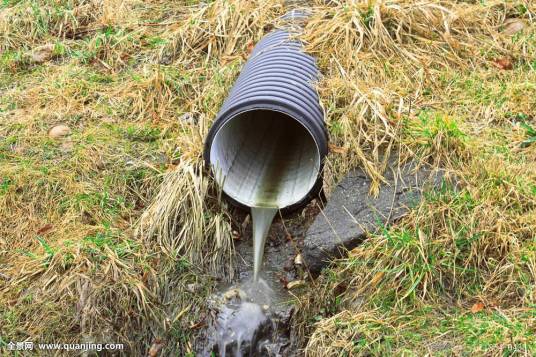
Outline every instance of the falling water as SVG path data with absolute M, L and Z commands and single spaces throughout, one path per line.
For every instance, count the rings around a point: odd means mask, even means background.
M 271 309 L 272 304 L 271 289 L 260 276 L 263 264 L 264 249 L 269 229 L 278 210 L 297 202 L 305 196 L 316 176 L 318 171 L 314 169 L 314 158 L 317 153 L 314 143 L 299 124 L 286 118 L 277 116 L 268 121 L 263 121 L 264 130 L 247 131 L 248 135 L 244 135 L 244 142 L 251 141 L 250 147 L 243 143 L 227 173 L 226 181 L 228 190 L 247 202 L 251 209 L 253 236 L 253 279 L 247 282 L 241 282 L 237 289 L 243 292 L 243 296 L 228 301 L 220 307 L 212 336 L 212 340 L 217 342 L 216 346 L 220 356 L 232 356 L 239 357 L 243 355 L 264 356 L 266 348 L 276 339 L 272 334 L 276 330 Z M 241 130 L 235 129 L 228 139 L 240 136 Z
M 275 215 L 277 212 L 278 208 L 268 207 L 252 207 L 251 210 L 252 215 L 253 231 L 254 257 L 254 281 L 257 282 L 259 278 L 259 275 L 262 264 L 264 252 L 264 248 L 268 231 Z

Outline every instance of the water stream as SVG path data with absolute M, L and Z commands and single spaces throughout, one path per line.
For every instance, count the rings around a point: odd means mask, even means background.
M 267 235 L 273 220 L 278 211 L 278 207 L 269 207 L 258 206 L 251 208 L 253 235 L 253 279 L 243 282 L 237 287 L 232 288 L 224 294 L 224 303 L 220 305 L 214 333 L 217 343 L 219 356 L 230 355 L 240 357 L 244 355 L 253 356 L 263 356 L 269 353 L 270 346 L 277 331 L 277 325 L 273 319 L 271 308 L 273 301 L 273 291 L 266 281 L 260 278 Z M 276 196 L 278 190 L 272 190 Z M 273 198 L 267 202 L 275 200 Z
M 253 229 L 254 260 L 254 281 L 258 282 L 263 260 L 264 250 L 267 235 L 271 224 L 279 208 L 263 207 L 252 207 L 251 210 Z
M 276 322 L 284 320 L 279 315 L 273 299 L 273 290 L 266 281 L 261 278 L 264 254 L 267 236 L 275 216 L 279 209 L 299 201 L 306 195 L 316 177 L 314 156 L 317 152 L 313 141 L 299 124 L 282 115 L 273 117 L 268 121 L 263 121 L 265 127 L 264 131 L 252 130 L 251 133 L 258 133 L 260 137 L 245 136 L 254 143 L 261 143 L 247 148 L 241 147 L 240 152 L 244 155 L 235 160 L 227 175 L 233 177 L 233 184 L 238 187 L 234 193 L 242 192 L 239 188 L 248 188 L 246 197 L 250 197 L 253 244 L 253 278 L 239 283 L 223 294 L 224 301 L 218 308 L 217 318 L 214 324 L 211 339 L 213 343 L 208 343 L 211 353 L 217 352 L 219 356 L 256 356 L 279 355 L 279 350 L 284 349 L 288 341 L 280 337 L 281 323 Z M 245 180 L 249 175 L 256 178 L 247 182 L 236 178 L 241 177 Z M 254 151 L 255 155 L 246 155 L 247 149 Z M 242 162 L 249 162 L 248 166 L 239 166 Z M 216 351 L 210 346 L 217 346 Z M 233 290 L 239 293 L 233 295 Z
M 290 328 L 292 315 L 294 310 L 289 293 L 281 279 L 295 280 L 300 279 L 301 273 L 300 267 L 293 264 L 296 251 L 294 244 L 299 244 L 308 226 L 316 214 L 307 209 L 305 214 L 287 216 L 284 222 L 279 220 L 270 223 L 276 210 L 272 208 L 261 208 L 255 211 L 255 223 L 250 222 L 243 232 L 249 239 L 240 240 L 236 244 L 237 263 L 236 270 L 236 280 L 230 284 L 223 283 L 217 287 L 217 291 L 208 301 L 209 318 L 207 328 L 197 343 L 198 355 L 207 357 L 224 356 L 230 357 L 241 356 L 264 356 L 293 356 L 295 352 L 294 335 Z M 236 217 L 240 221 L 247 219 L 245 214 Z M 254 229 L 259 239 L 254 243 Z M 287 240 L 290 233 L 295 241 Z M 265 236 L 268 230 L 270 231 L 269 239 Z M 253 274 L 257 270 L 256 281 Z M 261 228 L 253 228 L 260 225 Z M 259 215 L 261 220 L 259 225 Z

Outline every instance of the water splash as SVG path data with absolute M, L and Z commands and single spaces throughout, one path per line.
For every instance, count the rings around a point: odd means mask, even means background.
M 274 292 L 265 280 L 261 278 L 257 281 L 251 280 L 247 281 L 240 286 L 231 288 L 219 297 L 217 318 L 213 326 L 213 330 L 209 339 L 209 347 L 213 346 L 210 351 L 203 354 L 209 356 L 217 352 L 219 356 L 231 356 L 235 357 L 250 356 L 266 356 L 268 350 L 276 339 L 277 326 L 273 319 L 271 309 L 274 297 Z

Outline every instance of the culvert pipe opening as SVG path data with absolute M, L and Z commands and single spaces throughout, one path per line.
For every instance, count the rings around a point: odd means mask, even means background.
M 321 167 L 321 156 L 319 148 L 310 131 L 295 119 L 281 112 L 264 109 L 243 112 L 231 118 L 216 132 L 210 148 L 210 162 L 217 181 L 227 195 L 239 203 L 249 207 L 276 207 L 280 209 L 293 205 L 303 200 L 313 188 L 319 176 Z

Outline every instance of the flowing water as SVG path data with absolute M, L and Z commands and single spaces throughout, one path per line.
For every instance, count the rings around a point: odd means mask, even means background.
M 252 356 L 278 356 L 283 355 L 290 344 L 287 329 L 289 315 L 280 314 L 284 311 L 290 311 L 282 307 L 282 300 L 271 287 L 269 282 L 259 276 L 263 266 L 264 250 L 268 232 L 278 209 L 278 207 L 251 207 L 253 238 L 253 275 L 234 286 L 228 287 L 226 293 L 221 293 L 215 297 L 216 319 L 211 325 L 207 343 L 202 355 L 207 356 L 230 356 L 235 357 Z
M 304 153 L 310 152 L 307 142 L 296 140 L 303 132 L 299 125 L 287 127 L 283 132 L 275 121 L 267 136 L 271 138 L 263 148 L 263 168 L 257 178 L 252 195 L 255 203 L 251 208 L 253 235 L 253 280 L 242 282 L 238 288 L 230 289 L 242 292 L 235 298 L 229 299 L 220 306 L 212 335 L 213 346 L 217 346 L 216 350 L 220 356 L 230 355 L 239 357 L 244 355 L 255 356 L 280 355 L 277 351 L 285 346 L 285 339 L 280 337 L 277 313 L 274 309 L 273 290 L 260 276 L 263 264 L 264 249 L 269 229 L 276 214 L 281 206 L 285 206 L 285 200 L 299 192 L 298 188 L 307 184 L 308 180 L 300 181 L 301 177 L 295 169 L 306 162 Z M 310 175 L 315 174 L 314 169 Z M 302 197 L 297 197 L 297 201 Z
M 291 342 L 289 328 L 292 310 L 287 303 L 288 296 L 284 296 L 272 288 L 273 282 L 260 278 L 255 282 L 251 276 L 239 283 L 221 289 L 219 293 L 214 294 L 208 301 L 209 310 L 217 313 L 215 315 L 211 314 L 205 337 L 201 340 L 195 355 L 209 357 L 267 357 L 286 356 L 290 350 Z
M 254 262 L 254 279 L 255 283 L 259 280 L 259 276 L 262 265 L 264 252 L 264 247 L 266 242 L 266 238 L 271 224 L 279 208 L 265 207 L 252 207 L 251 209 L 253 229 Z
M 278 208 L 272 207 L 251 207 L 253 235 L 254 272 L 253 280 L 242 283 L 241 287 L 229 290 L 238 292 L 234 298 L 220 306 L 213 336 L 217 342 L 219 356 L 229 355 L 240 357 L 244 355 L 253 356 L 262 356 L 266 355 L 270 345 L 275 340 L 274 334 L 277 329 L 275 322 L 269 316 L 273 298 L 273 292 L 269 285 L 260 277 L 267 234 Z

